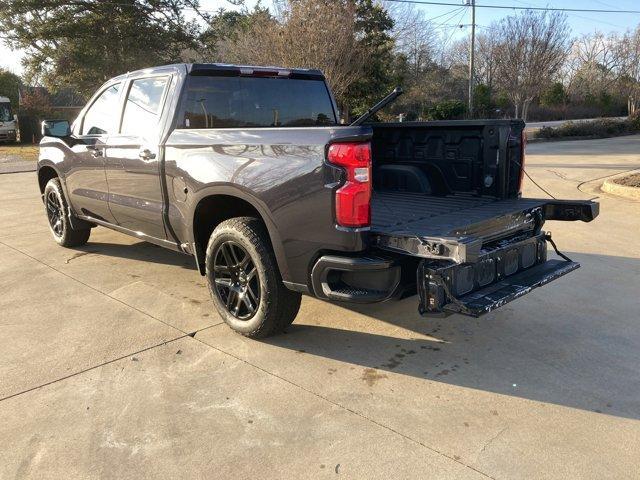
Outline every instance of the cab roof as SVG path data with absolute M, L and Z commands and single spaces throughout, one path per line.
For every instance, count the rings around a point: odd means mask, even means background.
M 244 76 L 267 77 L 290 78 L 300 78 L 324 80 L 324 75 L 320 70 L 314 69 L 287 68 L 271 66 L 261 66 L 241 65 L 217 63 L 183 63 L 181 64 L 175 64 L 159 66 L 142 69 L 115 77 L 113 80 L 122 78 L 129 74 L 146 73 L 155 73 L 163 70 L 169 67 L 181 67 L 186 69 L 187 74 L 197 76 L 215 75 L 228 76 Z

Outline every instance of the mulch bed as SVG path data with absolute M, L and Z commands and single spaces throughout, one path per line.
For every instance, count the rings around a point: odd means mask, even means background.
M 625 186 L 640 188 L 640 173 L 635 173 L 633 174 L 612 180 L 616 183 Z

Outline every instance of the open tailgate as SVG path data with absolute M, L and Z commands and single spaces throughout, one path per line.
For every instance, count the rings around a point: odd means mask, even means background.
M 375 192 L 372 201 L 371 243 L 382 249 L 424 258 L 453 261 L 457 263 L 476 262 L 483 246 L 495 239 L 503 238 L 513 234 L 538 231 L 545 220 L 578 221 L 590 222 L 598 215 L 598 203 L 591 201 L 534 199 L 522 198 L 499 200 L 483 197 L 459 195 L 447 197 L 430 197 L 419 194 Z
M 478 317 L 504 305 L 580 267 L 578 263 L 572 261 L 563 255 L 563 260 L 547 259 L 547 243 L 551 241 L 549 234 L 540 233 L 531 237 L 516 237 L 484 248 L 476 262 L 459 264 L 451 262 L 442 262 L 424 259 L 420 262 L 417 273 L 418 292 L 420 299 L 419 310 L 421 314 L 434 313 L 458 313 Z
M 458 197 L 452 199 L 405 195 L 402 201 L 395 194 L 374 204 L 378 210 L 386 208 L 385 214 L 374 215 L 372 238 L 375 245 L 382 249 L 407 254 L 421 258 L 417 272 L 417 283 L 420 300 L 419 309 L 421 314 L 437 314 L 458 313 L 478 317 L 518 298 L 578 268 L 579 264 L 559 253 L 563 260 L 547 259 L 547 243 L 556 248 L 549 235 L 540 229 L 546 220 L 576 221 L 592 221 L 598 214 L 598 204 L 591 201 L 574 201 L 535 199 L 490 200 L 474 197 Z

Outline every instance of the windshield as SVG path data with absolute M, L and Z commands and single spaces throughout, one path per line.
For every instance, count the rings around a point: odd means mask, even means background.
M 289 78 L 190 76 L 187 81 L 186 93 L 183 102 L 179 119 L 179 127 L 184 128 L 280 127 L 296 127 L 336 125 L 336 119 L 331 98 L 324 80 Z
M 6 102 L 2 102 L 1 104 L 0 102 L 0 121 L 4 122 L 8 122 L 13 120 L 13 117 L 10 103 Z

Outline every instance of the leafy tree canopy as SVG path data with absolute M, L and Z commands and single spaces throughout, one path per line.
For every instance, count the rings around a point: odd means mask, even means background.
M 54 90 L 64 86 L 74 86 L 80 93 L 89 94 L 100 84 L 109 78 L 127 71 L 180 60 L 182 52 L 194 44 L 196 25 L 186 21 L 183 15 L 184 8 L 192 8 L 197 5 L 197 0 L 46 0 L 1 0 L 0 5 L 0 24 L 10 46 L 24 49 L 26 53 L 24 61 L 26 80 L 32 83 L 40 83 Z
M 15 74 L 3 69 L 0 69 L 0 96 L 8 97 L 10 100 L 14 111 L 17 111 L 18 103 L 18 90 L 22 83 L 20 77 Z

